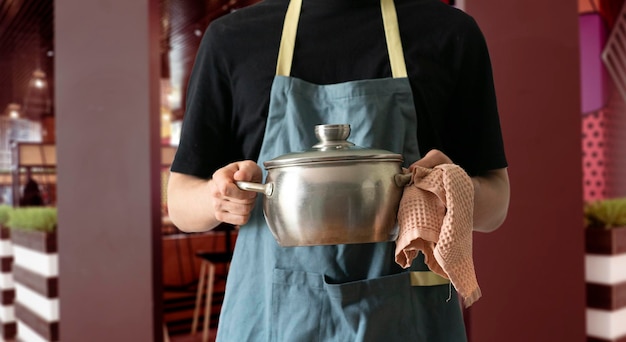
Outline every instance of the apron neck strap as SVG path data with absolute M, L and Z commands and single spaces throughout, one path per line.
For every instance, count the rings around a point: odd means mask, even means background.
M 381 10 L 387 46 L 393 78 L 402 78 L 407 77 L 407 73 L 401 41 L 395 5 L 393 0 L 381 0 Z M 295 45 L 296 35 L 302 4 L 302 0 L 291 0 L 287 10 L 284 22 L 277 62 L 276 75 L 281 76 L 290 76 Z

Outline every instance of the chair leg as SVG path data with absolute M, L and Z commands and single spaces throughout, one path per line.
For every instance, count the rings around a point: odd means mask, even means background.
M 170 342 L 169 334 L 168 329 L 166 324 L 164 322 L 163 327 L 163 341 L 166 342 Z
M 209 338 L 209 331 L 212 302 L 212 298 L 214 286 L 215 270 L 215 264 L 208 262 L 208 276 L 207 283 L 206 298 L 204 318 L 203 334 L 202 341 L 204 342 L 208 342 Z
M 191 330 L 191 334 L 195 334 L 197 329 L 200 310 L 201 305 L 202 301 L 202 296 L 206 279 L 206 275 L 205 274 L 207 270 L 208 266 L 208 262 L 202 261 L 200 269 L 199 281 L 197 289 L 196 302 L 194 310 L 192 323 Z

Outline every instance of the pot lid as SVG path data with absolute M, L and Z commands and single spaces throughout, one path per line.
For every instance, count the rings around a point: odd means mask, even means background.
M 264 166 L 268 169 L 279 167 L 318 163 L 326 163 L 352 161 L 382 161 L 403 162 L 402 155 L 385 150 L 365 148 L 357 146 L 347 140 L 350 134 L 350 125 L 346 124 L 333 124 L 331 125 L 319 125 L 315 126 L 315 133 L 319 142 L 307 151 L 290 153 L 278 157 L 268 161 L 264 162 Z

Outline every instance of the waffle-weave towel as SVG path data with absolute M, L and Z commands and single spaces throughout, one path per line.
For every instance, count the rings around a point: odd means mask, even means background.
M 443 164 L 431 169 L 418 166 L 414 166 L 412 173 L 412 181 L 405 187 L 400 204 L 398 214 L 399 235 L 396 241 L 396 263 L 407 269 L 420 250 L 425 254 L 425 262 L 432 271 L 449 279 L 463 298 L 466 308 L 471 305 L 482 296 L 476 277 L 472 254 L 473 209 L 474 201 L 474 190 L 472 181 L 462 168 L 454 164 Z

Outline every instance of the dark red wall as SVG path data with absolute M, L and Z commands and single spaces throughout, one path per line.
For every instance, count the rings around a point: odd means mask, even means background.
M 581 129 L 577 3 L 569 0 L 465 0 L 466 11 L 474 16 L 484 31 L 491 53 L 503 130 L 510 167 L 511 203 L 508 218 L 500 230 L 490 234 L 475 234 L 474 258 L 484 297 L 469 310 L 470 339 L 475 342 L 585 341 L 585 292 L 582 215 Z

